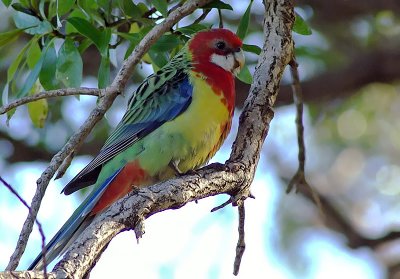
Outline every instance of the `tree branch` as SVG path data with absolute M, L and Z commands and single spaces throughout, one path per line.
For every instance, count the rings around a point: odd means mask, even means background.
M 52 159 L 49 165 L 37 181 L 37 188 L 31 204 L 31 209 L 25 221 L 18 240 L 16 248 L 11 258 L 6 270 L 15 270 L 24 251 L 42 200 L 47 187 L 51 179 L 66 157 L 79 148 L 83 141 L 99 120 L 103 117 L 105 113 L 110 107 L 115 99 L 123 90 L 133 72 L 135 66 L 150 47 L 161 35 L 167 31 L 182 18 L 191 13 L 196 9 L 211 1 L 209 0 L 195 0 L 187 2 L 181 7 L 172 12 L 164 21 L 153 28 L 142 40 L 136 47 L 130 56 L 124 62 L 113 83 L 104 90 L 100 90 L 99 101 L 96 107 L 90 114 L 88 118 L 80 128 L 68 141 L 64 146 Z
M 0 108 L 0 115 L 6 113 L 12 109 L 27 103 L 35 101 L 42 99 L 49 98 L 64 96 L 81 95 L 86 95 L 99 96 L 101 90 L 94 88 L 68 88 L 64 89 L 60 89 L 41 92 L 36 94 L 24 97 L 16 100 Z
M 30 213 L 31 209 L 30 207 L 27 203 L 18 193 L 13 187 L 0 176 L 0 180 L 5 187 L 25 206 L 28 210 Z M 45 255 L 46 249 L 45 245 L 46 245 L 45 235 L 44 234 L 41 223 L 36 219 L 35 222 L 37 226 L 41 237 L 42 245 L 42 251 L 43 255 Z M 44 265 L 43 274 L 45 278 L 47 277 L 46 260 L 44 256 L 43 258 Z
M 294 18 L 292 1 L 279 0 L 275 1 L 265 1 L 266 10 L 264 28 L 266 39 L 256 70 L 250 92 L 240 119 L 240 125 L 238 134 L 232 149 L 231 157 L 224 166 L 213 164 L 198 171 L 193 175 L 185 176 L 147 187 L 135 190 L 115 203 L 107 210 L 96 218 L 91 224 L 71 246 L 62 259 L 55 267 L 54 272 L 61 277 L 75 276 L 80 277 L 86 276 L 90 271 L 111 239 L 122 230 L 136 227 L 144 219 L 164 210 L 178 208 L 191 201 L 223 193 L 238 196 L 245 196 L 253 179 L 263 142 L 267 134 L 273 115 L 272 107 L 276 97 L 283 71 L 292 56 L 293 46 L 291 35 L 291 29 Z

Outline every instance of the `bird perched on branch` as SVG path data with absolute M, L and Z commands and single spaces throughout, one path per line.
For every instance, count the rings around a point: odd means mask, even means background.
M 64 252 L 72 241 L 90 224 L 94 217 L 136 187 L 147 186 L 197 168 L 206 163 L 219 149 L 230 130 L 234 107 L 235 96 L 234 75 L 238 74 L 244 63 L 241 40 L 231 31 L 224 29 L 214 29 L 196 33 L 172 60 L 161 69 L 144 80 L 130 99 L 126 113 L 97 156 L 65 186 L 62 192 L 67 195 L 92 184 L 94 189 L 46 246 L 46 262 L 49 263 Z M 28 269 L 40 269 L 44 266 L 41 253 Z

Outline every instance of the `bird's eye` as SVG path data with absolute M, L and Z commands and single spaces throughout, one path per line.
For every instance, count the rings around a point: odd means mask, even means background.
M 224 49 L 226 45 L 225 42 L 221 41 L 219 41 L 216 43 L 216 47 L 221 50 L 223 50 Z

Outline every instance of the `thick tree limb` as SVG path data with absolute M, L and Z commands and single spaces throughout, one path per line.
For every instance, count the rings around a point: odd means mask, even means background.
M 153 28 L 136 47 L 130 56 L 124 62 L 120 70 L 111 85 L 103 90 L 99 90 L 100 99 L 96 107 L 91 113 L 88 118 L 80 128 L 78 132 L 73 135 L 64 146 L 52 159 L 49 165 L 37 181 L 37 188 L 31 204 L 31 209 L 21 231 L 15 250 L 6 269 L 9 270 L 15 270 L 24 251 L 42 200 L 46 189 L 51 179 L 66 157 L 79 148 L 83 141 L 99 120 L 103 117 L 105 113 L 110 107 L 115 99 L 122 91 L 125 87 L 129 79 L 133 72 L 135 66 L 150 47 L 160 36 L 168 30 L 183 17 L 191 13 L 197 8 L 211 1 L 209 0 L 195 0 L 187 2 L 181 7 L 172 12 L 164 21 Z
M 77 241 L 73 243 L 63 258 L 56 266 L 54 270 L 58 276 L 63 277 L 75 276 L 80 278 L 88 274 L 93 267 L 110 240 L 122 230 L 136 227 L 141 220 L 164 210 L 178 208 L 189 202 L 210 196 L 225 193 L 235 196 L 246 196 L 254 175 L 262 145 L 269 129 L 269 124 L 273 116 L 272 106 L 274 103 L 283 71 L 292 56 L 293 46 L 291 35 L 291 28 L 293 21 L 293 7 L 291 1 L 280 0 L 272 1 L 266 1 L 266 18 L 264 24 L 264 29 L 266 40 L 254 77 L 254 82 L 252 86 L 241 117 L 239 131 L 229 160 L 226 164 L 221 166 L 214 164 L 198 171 L 197 174 L 186 176 L 137 190 L 122 198 L 94 220 L 90 226 L 84 231 Z
M 163 210 L 177 208 L 188 202 L 213 195 L 224 193 L 245 198 L 250 195 L 249 190 L 259 158 L 262 145 L 267 134 L 273 115 L 272 107 L 275 101 L 283 71 L 292 57 L 293 45 L 291 34 L 291 29 L 294 19 L 292 2 L 288 0 L 267 0 L 265 3 L 266 9 L 264 25 L 264 31 L 266 39 L 254 76 L 254 82 L 240 118 L 240 128 L 231 153 L 230 159 L 222 169 L 212 166 L 199 171 L 196 175 L 187 176 L 138 190 L 127 195 L 94 220 L 67 252 L 63 259 L 56 266 L 54 271 L 58 277 L 75 277 L 82 278 L 91 270 L 110 240 L 123 229 L 133 228 L 143 219 Z M 106 99 L 111 93 L 117 95 L 126 82 L 134 64 L 139 60 L 135 58 L 139 51 L 135 51 L 123 67 L 112 85 L 108 88 L 101 101 Z M 46 182 L 39 181 L 41 186 L 47 183 L 68 153 L 68 144 L 80 142 L 79 138 L 74 141 L 70 141 L 62 151 L 62 155 L 56 156 L 43 178 Z M 188 6 L 199 5 L 195 2 L 187 2 L 182 8 L 171 13 L 170 17 L 177 16 L 184 8 L 189 13 Z M 155 35 L 154 30 L 148 36 L 150 41 Z M 143 40 L 139 47 L 143 47 Z
M 47 273 L 47 277 L 42 271 L 6 271 L 4 272 L 0 272 L 0 279 L 49 279 L 55 279 L 57 275 L 53 272 Z

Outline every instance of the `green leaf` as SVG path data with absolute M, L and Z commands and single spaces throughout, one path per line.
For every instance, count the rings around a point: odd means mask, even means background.
M 47 117 L 48 111 L 48 103 L 46 99 L 41 99 L 36 101 L 28 103 L 27 106 L 29 115 L 32 122 L 35 127 L 39 128 L 43 128 Z M 41 91 L 42 91 L 40 84 L 36 83 L 36 85 L 32 88 L 30 96 L 31 95 L 32 95 Z
M 215 8 L 220 9 L 233 10 L 232 6 L 219 0 L 215 0 L 202 7 L 202 9 L 210 9 Z
M 81 85 L 82 79 L 83 64 L 82 59 L 78 50 L 75 46 L 73 41 L 67 38 L 64 42 L 59 51 L 58 55 L 56 75 L 56 78 L 62 82 L 67 87 L 78 87 Z
M 252 83 L 253 79 L 251 74 L 247 66 L 244 66 L 238 75 L 238 79 L 245 83 L 250 84 Z
M 120 5 L 122 8 L 121 10 L 127 15 L 135 19 L 138 19 L 142 17 L 142 13 L 139 7 L 135 4 L 134 4 L 132 0 L 120 0 Z
M 247 34 L 248 28 L 250 21 L 250 13 L 253 0 L 251 0 L 246 10 L 239 23 L 239 25 L 236 33 L 239 38 L 243 40 Z
M 68 17 L 71 18 L 77 17 L 80 18 L 86 18 L 86 14 L 80 9 L 74 9 L 69 15 Z M 72 33 L 79 33 L 74 26 L 67 21 L 66 20 L 65 29 L 65 33 L 68 35 Z
M 108 86 L 110 82 L 110 60 L 108 56 L 104 56 L 106 57 L 102 57 L 100 66 L 98 74 L 98 87 L 100 88 L 104 88 Z
M 148 53 L 151 59 L 153 67 L 153 68 L 156 72 L 159 68 L 161 68 L 166 64 L 168 63 L 168 59 L 166 54 L 163 52 L 156 52 L 150 49 Z M 155 66 L 157 67 L 154 67 Z
M 9 7 L 10 3 L 11 5 L 12 0 L 2 0 L 3 4 L 7 7 Z
M 52 31 L 52 25 L 46 20 L 41 21 L 41 20 L 36 17 L 21 12 L 17 12 L 15 13 L 14 13 L 13 17 L 16 27 L 20 29 L 24 29 L 24 32 L 32 35 L 39 34 L 46 34 Z
M 46 52 L 45 55 L 42 68 L 39 75 L 39 79 L 41 84 L 44 88 L 46 90 L 58 89 L 59 85 L 56 78 L 56 74 L 57 56 L 53 43 L 51 43 Z
M 37 41 L 31 43 L 29 48 L 27 52 L 26 59 L 28 66 L 31 69 L 33 69 L 36 64 L 39 60 L 41 56 L 42 52 L 37 42 Z
M 299 34 L 304 35 L 310 35 L 312 34 L 312 30 L 311 29 L 301 16 L 296 12 L 295 15 L 295 21 L 293 27 L 293 31 Z
M 183 34 L 187 35 L 191 35 L 205 29 L 208 29 L 208 26 L 201 24 L 193 24 L 191 25 L 186 26 L 179 28 L 177 28 L 176 31 L 181 32 Z
M 158 11 L 166 18 L 168 15 L 168 4 L 166 0 L 153 0 L 151 2 Z
M 261 52 L 261 48 L 259 46 L 247 44 L 243 44 L 242 47 L 242 48 L 244 51 L 253 53 L 259 55 Z
M 18 92 L 16 95 L 17 99 L 18 98 L 25 96 L 29 91 L 32 87 L 38 78 L 41 68 L 43 64 L 45 51 L 43 51 L 41 56 L 37 63 L 36 63 L 34 67 L 29 74 L 23 85 L 23 86 Z
M 91 45 L 94 43 L 90 40 L 91 39 L 86 38 L 80 42 L 78 49 L 81 54 Z
M 1 47 L 17 39 L 19 36 L 23 31 L 23 30 L 16 29 L 8 32 L 2 33 L 0 33 L 0 47 Z
M 40 72 L 43 64 L 44 58 L 48 48 L 49 44 L 42 50 L 42 51 L 39 59 L 29 74 L 23 85 L 21 89 L 17 92 L 16 97 L 19 98 L 26 95 L 32 87 L 38 78 Z M 31 40 L 31 44 L 36 44 L 37 40 L 38 39 L 34 40 Z
M 57 9 L 58 15 L 63 15 L 70 11 L 74 5 L 75 4 L 75 0 L 56 0 L 58 5 L 58 11 Z
M 77 17 L 73 17 L 66 20 L 71 24 L 72 24 L 77 31 L 84 36 L 90 39 L 96 46 L 100 52 L 100 53 L 103 57 L 107 56 L 108 46 L 111 36 L 111 31 L 110 29 L 106 29 L 101 31 L 99 30 L 89 22 L 86 20 L 82 18 Z
M 150 49 L 156 52 L 168 52 L 174 48 L 181 43 L 180 39 L 175 35 L 162 35 L 157 41 Z
M 35 12 L 29 8 L 26 7 L 28 6 L 25 6 L 20 3 L 15 3 L 11 5 L 15 10 L 20 12 L 23 13 L 33 16 L 36 16 Z
M 34 37 L 31 41 L 22 48 L 20 52 L 17 56 L 15 60 L 12 62 L 7 71 L 7 83 L 11 82 L 12 81 L 17 70 L 23 58 L 26 51 L 32 43 L 36 43 L 37 39 L 37 38 Z

